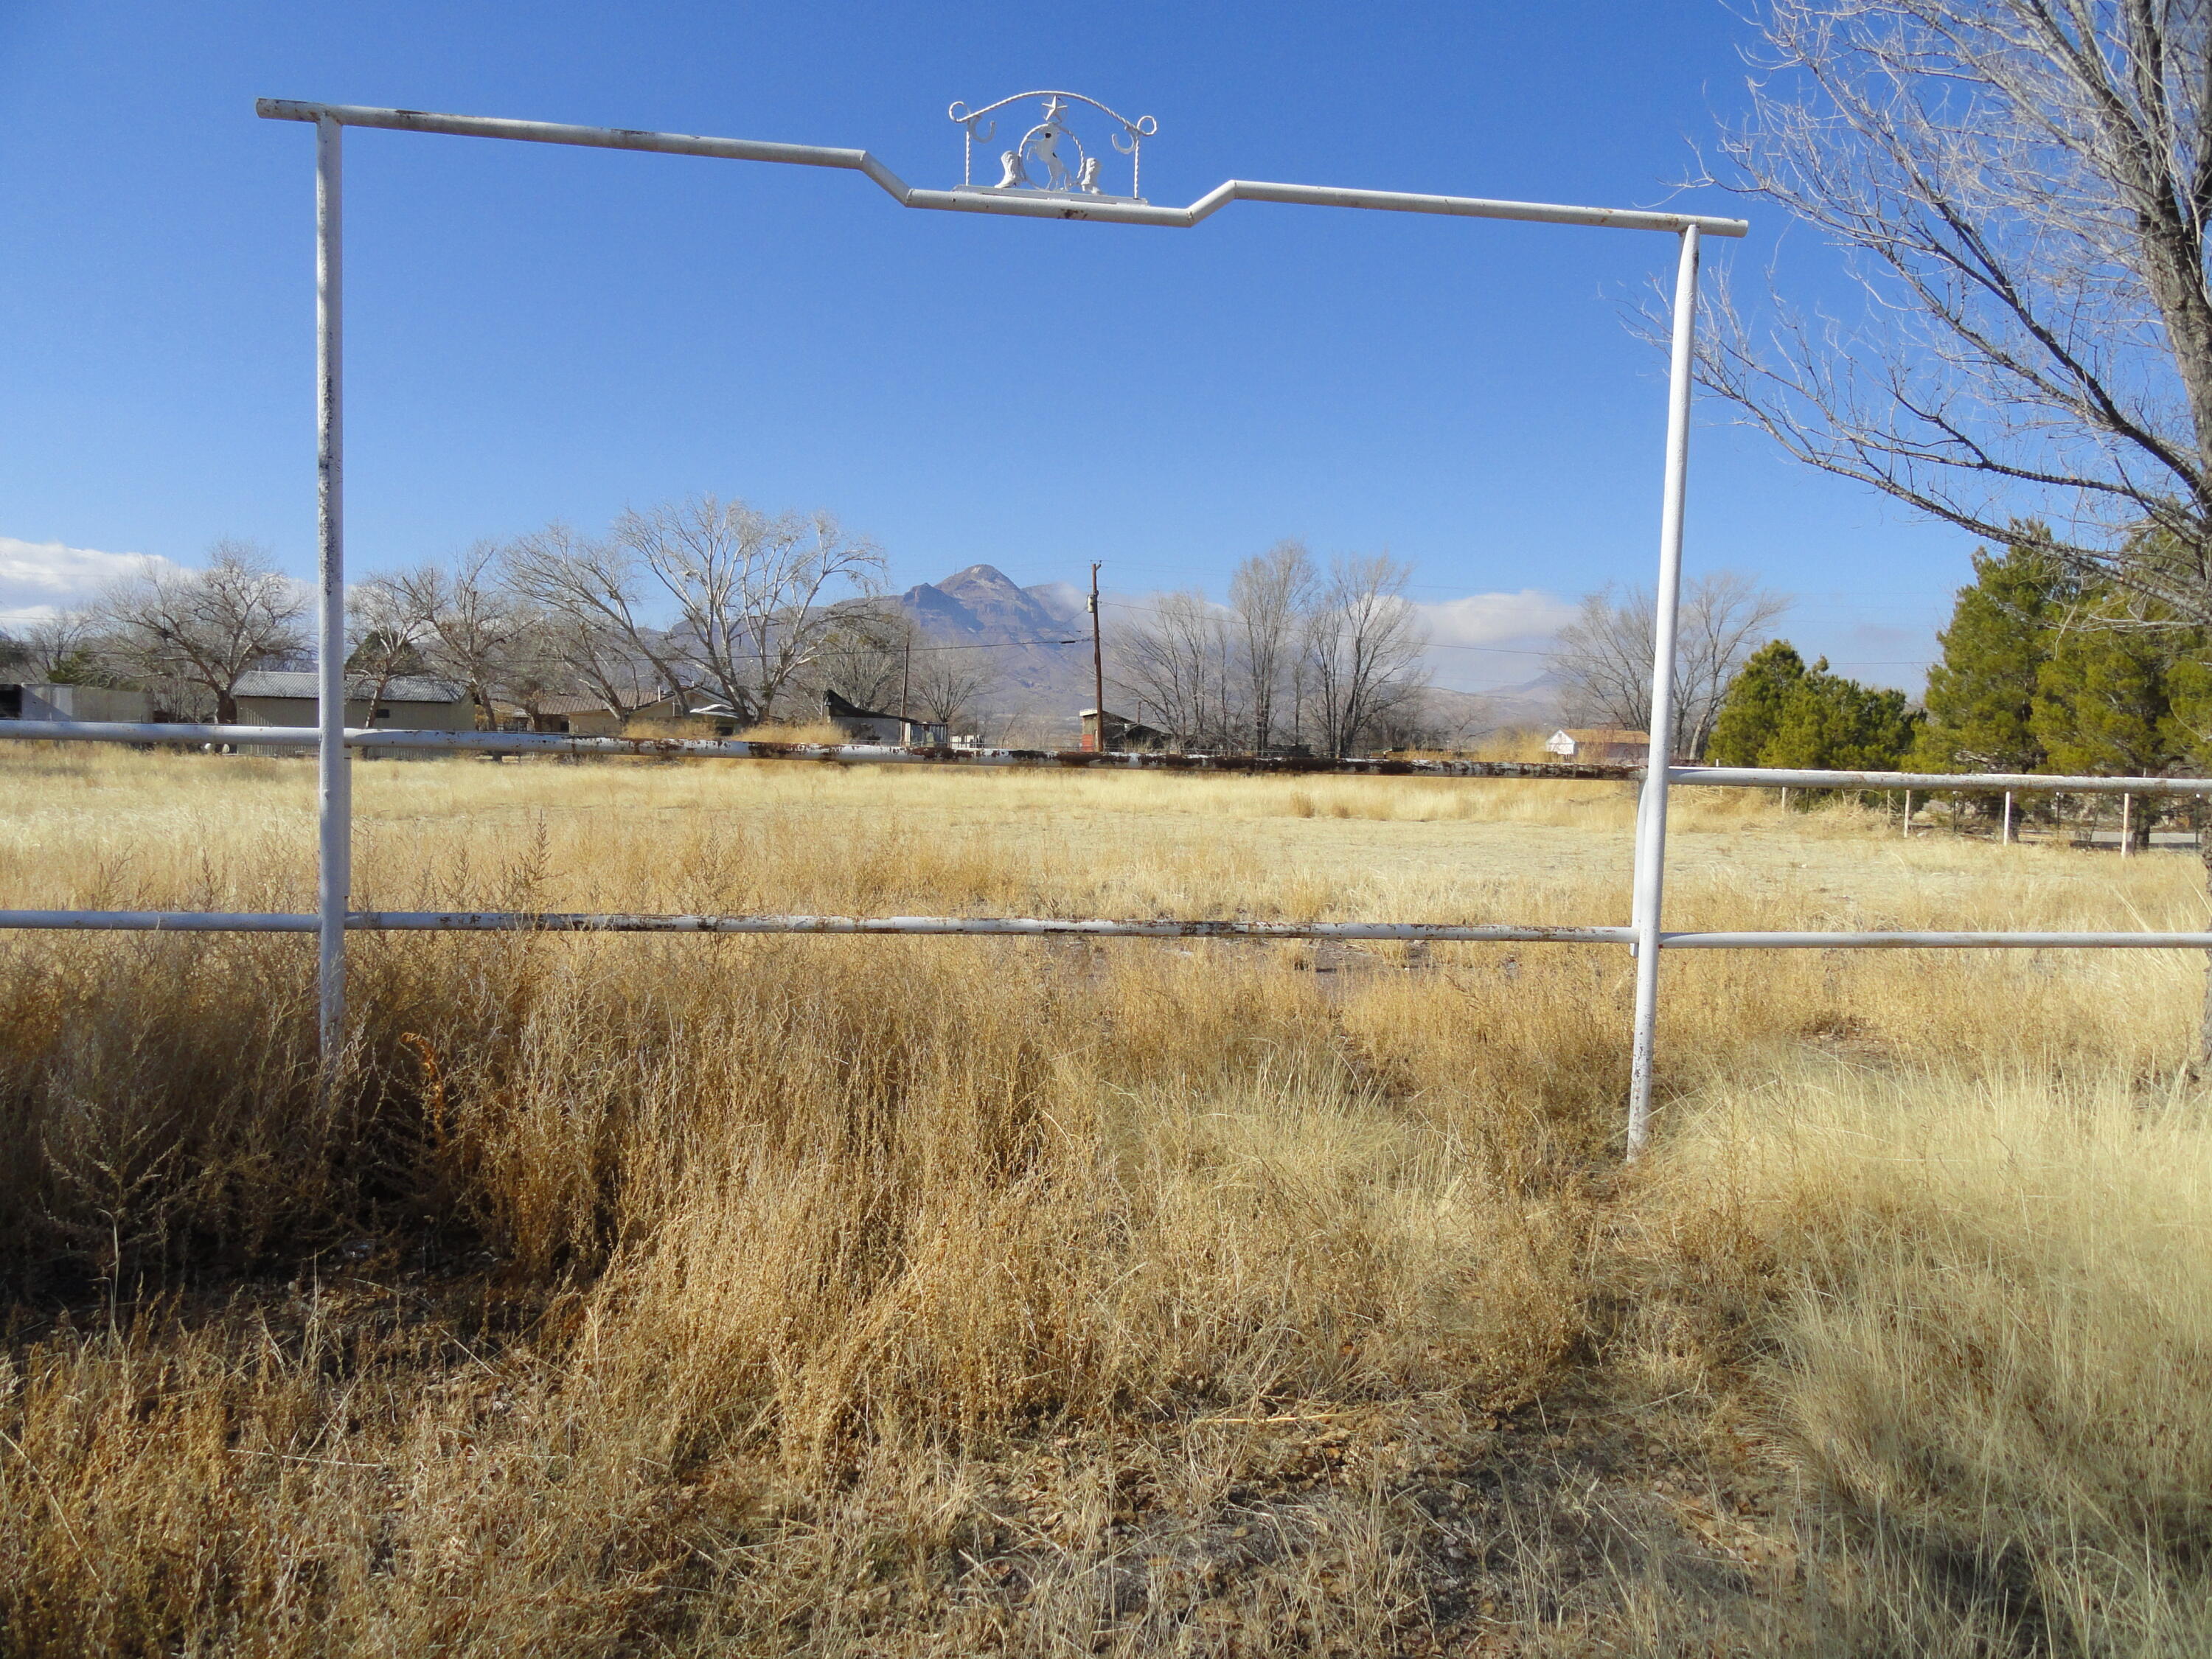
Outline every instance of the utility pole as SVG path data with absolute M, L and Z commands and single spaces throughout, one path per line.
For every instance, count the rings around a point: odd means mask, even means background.
M 1095 751 L 1104 752 L 1107 747 L 1106 714 L 1103 704 L 1103 650 L 1101 641 L 1098 576 L 1101 562 L 1092 562 L 1091 567 L 1091 586 L 1089 599 L 1089 610 L 1091 623 L 1094 663 L 1094 708 L 1096 719 Z
M 908 704 L 912 644 L 910 631 L 904 639 L 902 648 L 902 684 L 899 712 L 902 730 L 909 717 L 909 708 Z

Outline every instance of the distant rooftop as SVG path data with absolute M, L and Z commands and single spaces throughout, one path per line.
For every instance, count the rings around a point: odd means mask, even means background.
M 465 699 L 466 689 L 449 681 L 427 677 L 395 677 L 384 683 L 380 695 L 376 678 L 356 674 L 348 678 L 348 699 L 365 701 L 376 693 L 380 702 L 449 704 Z M 319 693 L 318 675 L 309 672 L 278 671 L 251 671 L 240 678 L 234 693 L 238 697 L 315 699 Z

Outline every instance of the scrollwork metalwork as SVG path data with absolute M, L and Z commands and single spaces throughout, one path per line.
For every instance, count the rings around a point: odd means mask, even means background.
M 948 108 L 948 118 L 964 129 L 963 189 L 1035 191 L 1051 194 L 1104 196 L 1100 158 L 1090 154 L 1062 119 L 1071 100 L 1101 112 L 1121 128 L 1108 137 L 1112 148 L 1132 160 L 1130 200 L 1139 201 L 1141 141 L 1158 133 L 1158 121 L 1149 114 L 1133 120 L 1081 94 L 1045 90 L 1018 94 L 972 111 L 957 100 Z M 1024 132 L 1015 146 L 1000 153 L 1002 175 L 995 185 L 978 186 L 973 179 L 973 155 L 977 144 L 988 144 L 995 138 L 996 122 L 984 123 L 994 112 L 1031 98 L 1044 100 L 1044 118 Z M 1045 170 L 1042 183 L 1030 175 L 1028 168 L 1033 163 Z

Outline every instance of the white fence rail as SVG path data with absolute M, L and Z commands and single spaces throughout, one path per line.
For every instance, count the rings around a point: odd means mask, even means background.
M 521 756 L 536 755 L 809 761 L 830 764 L 915 764 L 1068 770 L 1085 769 L 1227 772 L 1289 776 L 1348 775 L 1407 777 L 1637 781 L 1642 769 L 1612 765 L 1367 757 L 1319 758 L 1285 755 L 1204 754 L 803 744 L 729 738 L 621 738 L 535 732 L 343 728 L 345 747 Z M 250 748 L 318 749 L 323 739 L 315 727 L 0 720 L 0 738 Z
M 1233 920 L 1036 918 L 464 911 L 357 911 L 345 916 L 348 931 L 883 935 L 1185 939 L 1380 942 L 1639 945 L 1638 930 L 1628 927 L 1374 922 L 1263 922 Z M 2212 950 L 2212 932 L 1662 932 L 1662 948 L 1837 950 L 1919 949 L 2039 950 L 2054 948 Z M 188 933 L 314 933 L 321 921 L 313 914 L 0 909 L 0 928 Z
M 313 914 L 0 909 L 1 929 L 313 933 L 319 938 L 319 1033 L 326 1056 L 339 1051 L 345 1012 L 345 935 L 349 932 L 515 932 L 1174 938 L 1626 945 L 1638 958 L 1626 1150 L 1633 1158 L 1647 1141 L 1661 955 L 1674 949 L 2212 949 L 2212 933 L 1665 933 L 1662 928 L 1668 795 L 1671 785 L 2206 795 L 2212 780 L 1756 770 L 1666 764 L 1684 520 L 1700 235 L 1742 236 L 1744 221 L 1700 216 L 1231 179 L 1182 209 L 1047 191 L 1024 196 L 911 187 L 867 151 L 264 99 L 258 114 L 315 126 L 318 431 L 319 714 L 314 728 L 0 720 L 0 739 L 233 745 L 316 750 L 319 786 L 319 909 Z M 739 739 L 624 739 L 536 733 L 384 731 L 343 726 L 344 631 L 341 137 L 346 125 L 858 171 L 907 208 L 1188 228 L 1239 200 L 1668 233 L 1679 238 L 1662 488 L 1651 749 L 1643 769 L 1382 760 L 1315 762 L 1288 757 L 896 749 L 877 746 L 763 744 Z M 1617 779 L 1639 783 L 1633 911 L 1629 927 L 1389 922 L 1278 923 L 1224 920 L 712 915 L 355 910 L 350 904 L 350 750 L 362 747 L 457 752 L 799 760 L 835 764 L 921 764 L 1462 778 Z

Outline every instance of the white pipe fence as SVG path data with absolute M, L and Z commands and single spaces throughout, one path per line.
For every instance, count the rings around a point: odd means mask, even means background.
M 1121 938 L 1385 942 L 1641 945 L 1644 930 L 1632 927 L 1359 922 L 1259 922 L 1230 920 L 1036 918 L 447 911 L 349 911 L 343 922 L 349 931 L 775 934 L 898 934 L 931 936 Z M 1663 949 L 1788 949 L 1794 950 L 2138 948 L 2212 950 L 2212 932 L 1663 932 L 1657 937 Z M 0 930 L 58 929 L 168 933 L 315 933 L 323 925 L 318 914 L 0 909 Z
M 345 1013 L 345 935 L 349 932 L 550 932 L 617 933 L 853 934 L 1283 939 L 1626 945 L 1638 958 L 1627 1149 L 1633 1158 L 1647 1142 L 1662 955 L 1673 949 L 2212 949 L 2212 933 L 1762 932 L 1666 933 L 1662 927 L 1668 797 L 1672 786 L 2212 794 L 2212 780 L 1769 770 L 1668 765 L 1668 743 L 1684 525 L 1699 237 L 1744 235 L 1743 220 L 1231 179 L 1184 209 L 1049 192 L 1023 196 L 909 187 L 866 151 L 263 99 L 259 115 L 315 125 L 319 565 L 318 721 L 313 728 L 0 720 L 0 738 L 313 749 L 319 760 L 319 908 L 313 914 L 0 909 L 0 929 L 313 933 L 319 938 L 319 1033 L 325 1058 L 341 1051 Z M 344 629 L 341 138 L 346 125 L 859 171 L 907 208 L 1188 228 L 1238 200 L 1664 232 L 1679 239 L 1664 465 L 1650 751 L 1644 768 L 1392 760 L 1312 761 L 1281 757 L 1160 755 L 770 744 L 738 739 L 623 739 L 539 733 L 388 731 L 344 726 Z M 1465 778 L 1614 779 L 1639 783 L 1630 927 L 1381 922 L 1286 923 L 1223 920 L 711 915 L 353 910 L 350 907 L 350 750 L 362 747 L 466 753 L 805 760 L 834 764 L 919 764 Z
M 803 760 L 831 764 L 913 764 L 1024 769 L 1231 772 L 1277 775 L 1343 775 L 1634 781 L 1641 769 L 1612 765 L 1367 757 L 1319 758 L 1283 755 L 1200 754 L 786 743 L 736 738 L 622 738 L 519 732 L 400 730 L 342 727 L 339 738 L 347 747 L 506 755 L 624 756 L 659 759 L 696 758 Z M 323 740 L 317 727 L 0 720 L 0 738 L 250 748 L 317 749 Z

